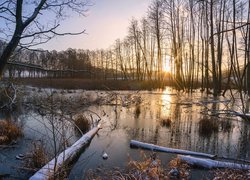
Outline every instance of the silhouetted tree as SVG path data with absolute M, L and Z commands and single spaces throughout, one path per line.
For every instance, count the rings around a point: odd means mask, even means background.
M 66 17 L 68 13 L 74 12 L 79 14 L 84 15 L 88 1 L 76 0 L 59 0 L 61 1 L 48 0 L 32 1 L 18 0 L 14 1 L 10 0 L 0 1 L 0 16 L 1 24 L 5 24 L 5 30 L 2 26 L 0 35 L 4 36 L 6 32 L 6 40 L 8 42 L 3 51 L 0 57 L 0 76 L 2 76 L 5 67 L 7 63 L 17 46 L 19 46 L 22 48 L 31 48 L 36 46 L 39 44 L 45 43 L 57 35 L 75 35 L 82 34 L 84 31 L 77 33 L 60 33 L 56 32 L 59 26 L 61 21 Z M 49 15 L 49 17 L 45 17 Z

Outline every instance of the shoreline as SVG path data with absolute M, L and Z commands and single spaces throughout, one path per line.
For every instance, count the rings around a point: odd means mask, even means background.
M 66 78 L 24 78 L 20 79 L 15 79 L 13 80 L 15 84 L 22 85 L 28 85 L 40 88 L 45 88 L 66 89 L 74 89 L 95 90 L 149 90 L 162 89 L 166 87 L 167 86 L 171 86 L 171 83 L 169 81 L 147 80 L 142 81 L 136 80 L 106 80 L 88 79 Z

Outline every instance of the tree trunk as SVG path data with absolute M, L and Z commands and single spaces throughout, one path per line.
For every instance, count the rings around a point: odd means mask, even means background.
M 190 156 L 186 156 L 180 155 L 177 157 L 179 158 L 183 161 L 187 162 L 189 164 L 194 165 L 196 166 L 210 169 L 215 168 L 226 168 L 235 169 L 248 170 L 250 169 L 250 165 L 242 164 L 233 163 L 220 161 L 215 161 L 215 160 L 199 158 Z
M 16 30 L 13 37 L 4 50 L 0 58 L 0 79 L 2 78 L 4 71 L 5 68 L 7 63 L 11 56 L 13 52 L 16 48 L 20 40 L 21 34 L 22 34 L 22 30 Z
M 79 155 L 82 150 L 89 144 L 92 139 L 97 133 L 99 131 L 100 127 L 95 127 L 85 134 L 77 141 L 70 147 L 66 149 L 66 150 L 59 154 L 57 158 L 52 159 L 49 163 L 44 166 L 29 179 L 31 180 L 48 180 L 54 176 L 58 170 L 64 166 L 69 164 L 73 162 Z
M 154 151 L 164 152 L 169 153 L 173 153 L 187 155 L 191 155 L 204 157 L 209 158 L 214 158 L 215 156 L 215 155 L 203 153 L 191 151 L 178 149 L 170 148 L 159 146 L 153 144 L 145 143 L 139 141 L 133 140 L 130 141 L 130 146 L 132 147 L 146 149 Z

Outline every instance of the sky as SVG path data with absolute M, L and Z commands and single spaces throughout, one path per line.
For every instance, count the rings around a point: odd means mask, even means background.
M 147 9 L 150 4 L 151 0 L 92 0 L 93 6 L 90 6 L 88 11 L 85 17 L 75 15 L 66 20 L 61 24 L 60 31 L 67 32 L 79 32 L 84 29 L 86 30 L 86 34 L 75 36 L 56 37 L 48 43 L 40 47 L 47 50 L 65 50 L 69 48 L 84 49 L 88 49 L 92 50 L 99 49 L 105 49 L 111 46 L 118 38 L 122 39 L 126 36 L 128 29 L 129 23 L 132 17 L 139 19 L 144 16 L 146 16 Z

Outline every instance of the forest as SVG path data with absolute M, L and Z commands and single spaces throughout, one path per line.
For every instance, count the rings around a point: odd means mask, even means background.
M 90 72 L 81 76 L 84 78 L 97 77 L 132 80 L 164 80 L 166 73 L 171 74 L 171 81 L 181 89 L 192 89 L 198 85 L 203 89 L 207 91 L 212 87 L 214 96 L 218 94 L 223 90 L 229 89 L 232 83 L 240 90 L 249 91 L 248 83 L 250 84 L 248 79 L 249 73 L 248 65 L 249 59 L 249 5 L 248 1 L 183 1 L 153 1 L 143 19 L 132 19 L 128 28 L 128 33 L 126 37 L 122 39 L 118 39 L 106 49 L 91 50 L 83 50 L 69 49 L 61 52 L 53 51 L 45 51 L 37 52 L 27 50 L 18 52 L 11 61 L 23 62 L 40 66 L 46 70 L 82 70 Z M 9 71 L 11 77 L 12 72 L 11 67 Z

